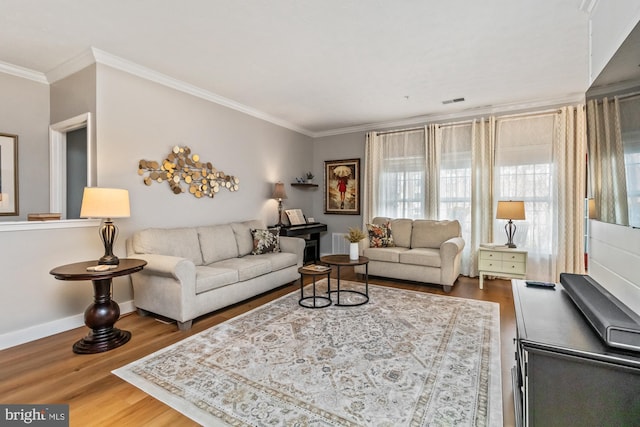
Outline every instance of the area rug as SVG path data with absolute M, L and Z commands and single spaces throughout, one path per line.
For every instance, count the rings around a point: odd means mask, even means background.
M 120 377 L 202 425 L 273 426 L 502 426 L 502 402 L 500 363 L 499 304 L 371 285 L 369 289 L 370 303 L 361 306 L 309 309 L 298 306 L 299 290 L 168 347 L 114 371 Z M 342 281 L 341 288 L 355 287 L 362 289 L 362 283 Z M 318 291 L 327 289 L 325 280 L 317 285 Z

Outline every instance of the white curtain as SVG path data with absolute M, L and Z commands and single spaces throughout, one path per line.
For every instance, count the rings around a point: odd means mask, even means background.
M 406 131 L 397 131 L 386 133 L 376 133 L 372 132 L 367 135 L 365 151 L 365 179 L 364 190 L 365 198 L 363 220 L 364 225 L 369 223 L 373 217 L 382 216 L 397 218 L 426 218 L 429 193 L 427 189 L 427 178 L 426 145 L 425 128 Z
M 626 182 L 628 213 L 629 226 L 640 227 L 640 95 L 636 95 L 619 99 L 620 111 L 620 125 L 624 149 L 624 158 Z
M 620 115 L 619 102 L 617 98 L 610 100 L 605 97 L 601 101 L 591 100 L 587 103 L 589 130 L 588 128 L 589 173 L 592 195 L 595 200 L 596 217 L 602 221 L 624 225 L 628 225 L 628 214 L 626 180 L 624 161 L 624 152 L 620 122 Z
M 469 242 L 469 275 L 475 278 L 478 274 L 478 267 L 477 252 L 481 243 L 490 242 L 493 235 L 493 226 L 494 222 L 493 213 L 494 183 L 495 145 L 495 117 L 491 117 L 487 120 L 475 120 L 472 124 L 472 200 L 471 223 L 471 234 Z
M 430 125 L 425 127 L 425 142 L 426 146 L 425 171 L 426 175 L 425 208 L 425 214 L 422 218 L 437 220 L 440 216 L 439 208 L 440 192 L 440 176 L 441 146 L 438 142 L 441 136 L 441 129 L 436 125 Z
M 558 214 L 554 216 L 555 228 L 553 235 L 557 241 L 553 247 L 555 251 L 552 258 L 555 263 L 551 276 L 552 280 L 558 281 L 560 272 L 570 272 L 583 274 L 585 270 L 584 261 L 584 239 L 577 236 L 584 236 L 584 208 L 586 181 L 585 175 L 586 167 L 586 117 L 584 105 L 574 107 L 563 107 L 554 117 L 555 134 L 553 144 L 554 151 L 553 158 L 557 183 L 555 187 L 553 203 L 557 206 Z
M 528 251 L 527 277 L 532 279 L 557 281 L 561 272 L 584 273 L 584 209 L 586 160 L 585 119 L 584 106 L 562 108 L 554 112 L 501 118 L 496 120 L 496 147 L 494 197 L 494 210 L 498 200 L 524 200 L 526 220 L 516 221 L 517 231 L 513 241 L 517 246 Z M 505 220 L 494 220 L 494 242 L 507 241 L 504 230 Z
M 477 249 L 480 243 L 489 242 L 492 235 L 491 202 L 493 159 L 493 149 L 492 134 L 489 130 L 494 120 L 479 119 L 469 122 L 439 125 L 439 131 L 435 137 L 440 154 L 439 178 L 439 219 L 456 219 L 461 223 L 462 235 L 466 243 L 463 251 L 461 269 L 461 274 L 473 277 L 477 276 Z

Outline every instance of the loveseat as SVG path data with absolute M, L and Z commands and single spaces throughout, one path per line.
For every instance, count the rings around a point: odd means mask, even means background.
M 186 228 L 151 228 L 136 232 L 126 241 L 127 257 L 147 260 L 146 268 L 131 277 L 134 295 L 134 303 L 140 314 L 154 313 L 177 321 L 179 330 L 189 330 L 195 318 L 299 279 L 298 268 L 302 266 L 305 243 L 301 238 L 278 236 L 278 230 L 268 230 L 260 220 L 242 222 Z
M 457 220 L 446 221 L 399 219 L 376 217 L 368 225 L 365 233 L 369 236 L 359 242 L 359 254 L 369 258 L 368 271 L 370 275 L 443 285 L 444 291 L 449 292 L 460 274 L 461 256 L 465 243 L 461 235 L 461 226 Z M 355 273 L 365 274 L 365 266 L 355 266 Z

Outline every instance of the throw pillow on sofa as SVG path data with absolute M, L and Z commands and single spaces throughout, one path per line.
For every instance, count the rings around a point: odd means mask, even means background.
M 253 250 L 250 254 L 257 255 L 274 252 L 280 252 L 280 239 L 279 241 L 280 227 L 268 229 L 250 229 L 253 240 Z
M 385 224 L 367 224 L 367 228 L 369 237 L 369 246 L 373 248 L 388 247 L 395 247 L 391 228 L 391 224 L 388 220 Z

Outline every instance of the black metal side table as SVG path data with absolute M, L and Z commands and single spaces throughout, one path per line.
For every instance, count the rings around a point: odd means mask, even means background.
M 337 290 L 329 290 L 329 293 L 336 293 L 337 299 L 336 306 L 356 306 L 363 305 L 369 302 L 368 283 L 368 266 L 369 260 L 366 256 L 361 256 L 356 260 L 350 260 L 349 255 L 341 254 L 336 254 L 332 255 L 321 256 L 321 262 L 325 263 L 331 266 L 334 265 L 337 267 Z M 341 266 L 354 266 L 356 265 L 365 265 L 365 291 L 363 292 L 351 289 L 341 289 L 340 286 L 340 270 Z M 361 297 L 361 301 L 354 303 L 340 303 L 340 297 L 342 293 L 348 293 L 358 295 Z
M 314 265 L 300 267 L 298 271 L 300 274 L 300 289 L 301 295 L 299 301 L 299 305 L 306 308 L 310 308 L 314 309 L 327 307 L 333 303 L 329 295 L 331 267 L 318 266 Z M 326 276 L 327 278 L 327 296 L 321 296 L 317 295 L 316 284 L 316 278 L 320 276 Z M 312 296 L 304 296 L 304 276 L 312 276 L 313 283 L 312 286 Z M 307 301 L 312 301 L 311 305 L 306 304 Z

